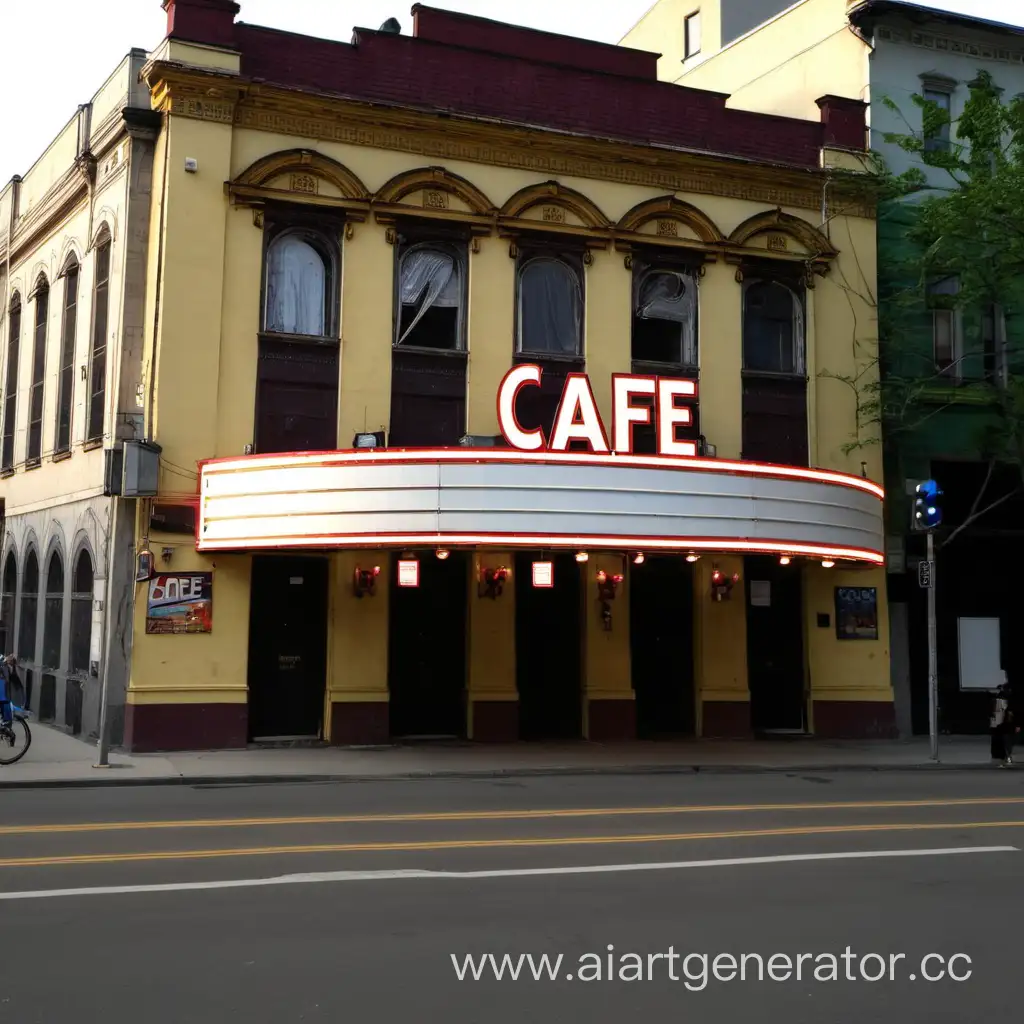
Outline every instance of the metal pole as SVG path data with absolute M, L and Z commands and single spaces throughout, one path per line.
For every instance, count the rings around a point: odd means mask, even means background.
M 109 701 L 110 648 L 112 640 L 112 628 L 111 621 L 113 613 L 111 602 L 113 591 L 113 568 L 116 558 L 116 534 L 118 513 L 120 498 L 111 497 L 112 504 L 107 545 L 103 641 L 101 652 L 101 669 L 102 673 L 101 686 L 99 730 L 97 763 L 93 767 L 100 768 L 109 767 L 108 707 Z
M 938 762 L 938 706 L 937 671 L 936 587 L 936 570 L 934 558 L 934 530 L 929 530 L 927 534 L 927 558 L 931 571 L 931 578 L 927 593 L 928 637 L 928 684 L 929 706 L 929 729 L 932 760 Z

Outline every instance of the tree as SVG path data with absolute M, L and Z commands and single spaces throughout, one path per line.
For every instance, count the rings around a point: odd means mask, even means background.
M 921 132 L 886 134 L 885 139 L 941 173 L 939 182 L 918 167 L 894 176 L 879 158 L 876 167 L 880 237 L 904 238 L 908 244 L 900 257 L 882 252 L 879 268 L 879 332 L 880 372 L 878 381 L 858 388 L 861 421 L 876 424 L 875 437 L 853 441 L 850 449 L 885 438 L 888 451 L 897 453 L 935 418 L 953 407 L 972 406 L 977 412 L 976 447 L 989 468 L 968 516 L 942 540 L 945 545 L 979 518 L 1024 491 L 1024 378 L 1014 364 L 1012 348 L 998 340 L 996 311 L 1001 311 L 1008 339 L 1024 313 L 1024 98 L 1005 103 L 989 74 L 982 70 L 970 85 L 970 93 L 953 141 L 949 111 L 917 95 L 912 100 L 923 112 Z M 947 310 L 960 320 L 976 343 L 950 355 L 945 365 L 937 365 L 930 332 L 923 338 L 929 310 L 934 317 Z M 999 465 L 1014 466 L 1013 484 L 999 492 L 992 485 Z M 991 317 L 992 330 L 984 331 L 985 317 Z M 887 107 L 899 114 L 897 105 L 886 99 Z

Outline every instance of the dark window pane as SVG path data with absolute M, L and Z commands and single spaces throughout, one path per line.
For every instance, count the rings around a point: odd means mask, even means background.
M 797 373 L 800 368 L 800 346 L 802 342 L 802 329 L 797 317 L 796 297 L 789 288 L 777 282 L 754 282 L 747 288 L 744 298 L 743 336 L 744 368 L 750 370 L 783 373 Z
M 83 549 L 79 554 L 75 567 L 71 600 L 70 644 L 69 653 L 69 672 L 87 672 L 89 668 L 93 574 L 93 567 L 89 553 Z
M 4 399 L 2 448 L 0 455 L 0 468 L 7 470 L 14 467 L 14 446 L 17 400 L 17 386 L 18 380 L 21 315 L 20 298 L 16 295 L 11 305 L 9 317 L 9 332 Z
M 35 648 L 36 644 L 39 585 L 39 569 L 38 558 L 34 550 L 29 550 L 26 560 L 22 583 L 21 606 L 17 655 L 22 660 L 35 661 Z
M 61 348 L 58 383 L 58 406 L 55 451 L 65 452 L 70 450 L 74 376 L 73 372 L 74 352 L 77 323 L 77 294 L 79 278 L 79 270 L 76 265 L 65 274 L 65 301 L 62 325 Z
M 462 262 L 457 252 L 430 245 L 417 245 L 405 252 L 400 259 L 398 296 L 399 308 L 397 344 L 409 346 L 452 350 L 460 348 L 460 327 L 464 292 Z
M 110 243 L 108 240 L 97 249 L 96 277 L 94 291 L 94 311 L 93 332 L 90 365 L 90 385 L 86 440 L 95 440 L 103 436 L 105 404 L 106 362 L 109 292 Z
M 17 581 L 17 570 L 15 558 L 13 552 L 9 552 L 5 561 L 0 600 L 0 643 L 0 653 L 11 653 L 14 648 L 14 638 L 13 634 L 15 614 L 15 608 Z
M 519 350 L 523 352 L 576 355 L 582 351 L 582 291 L 580 278 L 576 271 L 563 259 L 551 257 L 535 257 L 523 263 L 519 275 Z

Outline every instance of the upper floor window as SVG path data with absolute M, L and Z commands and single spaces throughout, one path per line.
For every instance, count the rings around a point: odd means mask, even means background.
M 398 269 L 398 314 L 396 318 L 396 345 L 454 351 L 464 349 L 466 277 L 464 252 L 454 246 L 443 243 L 425 242 L 411 245 L 400 251 Z
M 107 369 L 107 339 L 109 312 L 109 294 L 111 251 L 111 239 L 106 234 L 95 250 L 95 273 L 93 291 L 93 325 L 90 357 L 86 441 L 100 440 L 104 434 L 105 392 Z
M 699 53 L 701 49 L 701 14 L 698 10 L 685 17 L 684 22 L 684 59 L 687 59 Z
M 263 328 L 266 332 L 321 338 L 334 334 L 333 295 L 336 287 L 334 264 L 327 245 L 320 233 L 300 228 L 286 228 L 272 238 L 267 248 L 265 278 L 265 300 Z
M 922 128 L 925 152 L 946 151 L 950 146 L 950 123 L 952 94 L 956 86 L 956 81 L 936 74 L 922 76 L 922 98 L 929 104 L 934 104 L 938 109 L 928 106 L 922 112 Z
M 0 444 L 0 470 L 7 471 L 14 470 L 14 445 L 17 407 L 17 396 L 21 318 L 21 299 L 19 294 L 15 293 L 11 301 L 9 312 L 5 386 L 4 391 L 2 444 Z
M 35 306 L 35 324 L 29 400 L 29 416 L 26 461 L 30 463 L 38 463 L 41 457 L 43 406 L 45 375 L 45 362 L 49 308 L 49 285 L 44 276 L 37 283 L 34 294 Z
M 521 260 L 517 276 L 517 348 L 519 352 L 546 356 L 581 356 L 583 351 L 583 288 L 582 267 L 578 258 L 565 254 L 529 255 Z
M 69 452 L 71 445 L 71 418 L 73 401 L 75 345 L 77 322 L 77 303 L 80 267 L 73 258 L 64 271 L 64 301 L 61 331 L 61 341 L 58 374 L 57 411 L 55 453 Z
M 753 279 L 745 282 L 743 301 L 743 346 L 744 368 L 748 370 L 791 375 L 800 375 L 805 373 L 803 297 L 788 285 L 777 281 Z
M 664 265 L 651 265 L 634 258 L 633 278 L 632 360 L 636 362 L 649 362 L 691 367 L 697 366 L 697 334 L 696 330 L 697 300 L 696 277 L 689 269 Z
M 959 280 L 955 275 L 931 281 L 928 286 L 928 305 L 932 313 L 934 358 L 936 367 L 940 372 L 955 376 L 961 376 L 963 352 L 961 321 L 955 300 L 959 290 Z
M 1004 388 L 1008 382 L 1008 357 L 1006 335 L 1005 313 L 999 304 L 991 304 L 982 310 L 981 333 L 985 379 Z

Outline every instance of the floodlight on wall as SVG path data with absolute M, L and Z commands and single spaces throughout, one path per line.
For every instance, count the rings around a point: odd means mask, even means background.
M 611 602 L 615 599 L 617 588 L 623 582 L 623 574 L 610 574 L 601 568 L 596 575 L 599 606 L 604 631 L 611 631 L 612 623 Z
M 353 590 L 355 597 L 360 598 L 364 596 L 374 596 L 376 580 L 381 571 L 380 566 L 374 566 L 370 569 L 364 569 L 357 566 L 354 571 Z
M 715 565 L 711 575 L 711 600 L 718 602 L 730 599 L 733 586 L 740 581 L 739 574 L 735 573 L 731 576 L 725 574 Z
M 493 600 L 502 594 L 504 585 L 508 578 L 510 571 L 505 565 L 494 567 L 485 567 L 481 569 L 480 580 L 478 586 L 478 597 L 489 597 Z

